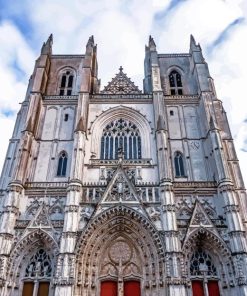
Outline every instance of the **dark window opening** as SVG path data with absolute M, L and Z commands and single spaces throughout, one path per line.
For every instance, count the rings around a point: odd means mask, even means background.
M 178 177 L 185 177 L 185 173 L 184 166 L 183 156 L 180 152 L 176 152 L 176 154 L 174 158 L 175 172 L 175 176 Z
M 183 94 L 182 85 L 181 75 L 176 71 L 172 71 L 169 76 L 170 91 L 171 95 L 181 95 Z
M 58 162 L 57 175 L 58 176 L 62 177 L 66 176 L 67 162 L 67 156 L 65 152 L 62 152 L 60 155 Z
M 174 115 L 174 111 L 172 110 L 170 110 L 170 116 L 173 116 Z
M 59 91 L 59 95 L 63 96 L 64 95 L 68 95 L 68 96 L 72 95 L 73 84 L 74 78 L 73 74 L 69 71 L 66 71 L 62 76 Z
M 69 116 L 70 115 L 66 113 L 64 116 L 64 121 L 68 121 Z

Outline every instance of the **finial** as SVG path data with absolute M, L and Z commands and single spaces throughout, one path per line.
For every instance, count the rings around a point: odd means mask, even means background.
M 44 42 L 41 50 L 41 54 L 51 54 L 52 52 L 53 36 L 51 33 L 50 36 L 48 38 L 46 42 Z
M 149 46 L 150 50 L 156 50 L 156 45 L 152 36 L 150 34 L 149 39 Z
M 196 44 L 195 39 L 193 35 L 191 34 L 190 36 L 190 40 L 191 44 L 197 45 Z
M 92 46 L 94 45 L 94 37 L 95 36 L 91 35 L 88 40 L 87 45 L 88 47 L 89 45 Z
M 121 65 L 119 69 L 120 73 L 124 72 L 123 71 L 123 67 Z
M 47 43 L 50 43 L 52 46 L 53 40 L 53 35 L 52 32 L 48 38 Z
M 199 44 L 197 46 L 195 39 L 193 35 L 191 33 L 190 38 L 190 50 L 199 50 L 197 49 L 201 50 L 201 48 Z

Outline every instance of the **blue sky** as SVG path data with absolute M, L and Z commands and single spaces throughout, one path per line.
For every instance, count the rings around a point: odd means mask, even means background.
M 1 134 L 0 157 L 0 167 L 2 167 L 9 139 L 12 132 L 16 114 L 24 98 L 28 80 L 32 72 L 35 60 L 38 56 L 43 42 L 53 33 L 54 39 L 53 52 L 58 54 L 67 53 L 84 53 L 87 40 L 89 36 L 93 34 L 98 47 L 99 75 L 102 80 L 102 88 L 115 74 L 121 64 L 134 82 L 142 89 L 144 48 L 150 34 L 154 37 L 159 53 L 189 52 L 189 37 L 191 33 L 201 45 L 205 58 L 209 65 L 210 72 L 215 81 L 218 97 L 223 101 L 229 120 L 244 178 L 247 179 L 247 106 L 244 86 L 247 80 L 247 62 L 245 57 L 247 50 L 246 40 L 247 32 L 247 1 L 241 0 L 133 0 L 22 0 L 0 0 L 0 80 L 1 84 L 0 101 L 0 130 Z

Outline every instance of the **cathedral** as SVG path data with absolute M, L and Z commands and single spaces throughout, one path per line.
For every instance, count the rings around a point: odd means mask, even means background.
M 212 78 L 200 46 L 191 35 L 189 52 L 165 54 L 158 53 L 155 42 L 151 35 L 145 49 L 143 91 L 126 75 L 127 69 L 120 68 L 106 86 L 101 87 L 98 75 L 97 48 L 92 35 L 87 42 L 84 55 L 58 55 L 52 53 L 52 34 L 42 47 L 28 85 L 26 95 L 21 105 L 7 152 L 0 181 L 1 218 L 0 227 L 0 296 L 243 296 L 247 296 L 247 203 L 245 189 L 226 114 L 221 100 L 217 96 Z

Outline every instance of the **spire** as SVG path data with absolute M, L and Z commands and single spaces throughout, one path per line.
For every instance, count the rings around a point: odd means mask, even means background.
M 86 47 L 88 48 L 89 47 L 93 47 L 94 45 L 94 36 L 93 35 L 89 37 Z
M 200 44 L 196 44 L 196 42 L 194 37 L 191 33 L 190 38 L 190 51 L 201 51 L 201 47 Z
M 194 36 L 191 34 L 190 37 L 190 45 L 196 46 L 196 44 Z
M 149 49 L 152 51 L 156 51 L 156 45 L 152 36 L 150 34 L 149 39 Z
M 52 52 L 53 36 L 51 33 L 50 36 L 48 38 L 46 42 L 44 42 L 41 50 L 41 54 L 51 54 Z

